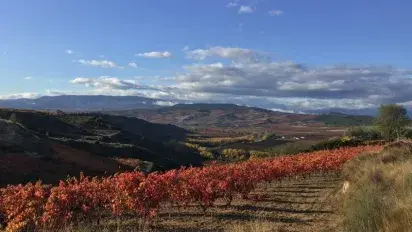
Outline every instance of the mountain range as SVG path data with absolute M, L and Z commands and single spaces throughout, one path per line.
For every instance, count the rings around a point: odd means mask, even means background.
M 39 98 L 31 99 L 22 98 L 20 99 L 6 99 L 0 100 L 0 107 L 7 108 L 42 110 L 61 110 L 70 112 L 81 111 L 102 111 L 110 109 L 111 110 L 136 109 L 146 109 L 159 108 L 164 101 L 156 99 L 147 98 L 135 96 L 117 96 L 95 95 L 62 95 L 58 96 L 44 96 Z
M 69 112 L 88 111 L 124 110 L 141 109 L 157 109 L 166 106 L 170 106 L 177 103 L 189 103 L 186 101 L 170 101 L 158 99 L 148 98 L 137 96 L 118 96 L 96 95 L 62 95 L 58 96 L 45 96 L 33 99 L 28 99 L 24 98 L 18 99 L 4 99 L 0 100 L 0 107 L 7 108 L 42 110 L 61 110 Z M 378 113 L 376 108 L 355 109 L 333 108 L 327 108 L 323 109 L 307 110 L 303 113 L 312 114 L 327 114 L 331 112 L 336 112 L 354 115 L 367 115 L 374 116 Z M 286 112 L 290 112 L 284 109 L 279 109 L 279 111 Z

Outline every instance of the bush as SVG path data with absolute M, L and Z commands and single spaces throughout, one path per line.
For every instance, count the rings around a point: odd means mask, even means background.
M 410 139 L 412 139 L 412 129 L 406 129 L 405 138 Z
M 292 142 L 273 147 L 266 149 L 265 151 L 272 153 L 272 156 L 275 156 L 283 154 L 286 155 L 291 154 L 295 154 L 299 153 L 304 152 L 311 148 L 311 146 L 315 144 L 317 142 L 309 141 L 295 141 L 297 142 Z
M 249 150 L 250 159 L 254 159 L 265 158 L 277 156 L 278 155 L 272 152 L 264 151 L 251 150 L 250 152 Z
M 345 135 L 358 138 L 372 140 L 377 139 L 381 139 L 382 137 L 382 135 L 378 128 L 375 126 L 361 126 L 359 127 L 354 127 L 349 129 L 345 134 Z
M 262 136 L 261 140 L 263 141 L 271 139 L 277 139 L 281 137 L 279 136 L 274 133 L 266 133 Z
M 189 138 L 187 141 L 190 143 L 194 144 L 198 144 L 202 146 L 220 146 L 227 145 L 235 143 L 247 143 L 253 141 L 253 138 L 250 136 L 243 136 L 239 137 L 230 137 L 210 138 Z
M 247 151 L 240 149 L 234 149 L 230 148 L 228 149 L 224 149 L 221 153 L 221 154 L 220 158 L 226 161 L 239 161 L 247 159 L 249 157 L 249 153 Z
M 308 151 L 329 150 L 344 147 L 350 147 L 359 146 L 363 144 L 363 140 L 357 139 L 350 139 L 347 137 L 341 137 L 343 138 L 329 139 L 331 140 L 322 141 L 318 143 L 311 146 L 307 151 Z
M 198 152 L 203 158 L 210 159 L 214 159 L 215 157 L 215 156 L 211 150 L 209 148 L 203 147 L 197 144 L 190 143 L 186 143 L 184 144 L 186 148 L 191 149 Z

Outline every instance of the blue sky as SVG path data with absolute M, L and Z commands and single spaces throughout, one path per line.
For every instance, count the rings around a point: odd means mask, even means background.
M 7 98 L 56 94 L 87 94 L 138 95 L 172 100 L 176 99 L 209 102 L 229 101 L 236 103 L 294 110 L 331 107 L 354 108 L 373 107 L 381 103 L 400 103 L 411 104 L 412 96 L 408 91 L 412 85 L 410 80 L 412 67 L 412 33 L 410 29 L 412 1 L 341 1 L 319 0 L 308 1 L 294 0 L 277 1 L 269 0 L 236 0 L 232 1 L 214 0 L 205 1 L 195 0 L 147 0 L 136 1 L 76 0 L 66 1 L 44 0 L 37 1 L 3 0 L 0 4 L 0 97 Z

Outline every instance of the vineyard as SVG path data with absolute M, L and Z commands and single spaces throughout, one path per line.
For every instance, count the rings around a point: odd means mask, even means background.
M 205 212 L 218 201 L 222 201 L 229 207 L 234 199 L 245 198 L 251 198 L 250 193 L 255 190 L 260 183 L 270 183 L 294 176 L 307 176 L 313 173 L 339 171 L 344 163 L 350 159 L 365 151 L 379 151 L 382 146 L 363 146 L 330 150 L 326 150 L 268 159 L 259 159 L 238 163 L 222 165 L 216 164 L 199 168 L 183 168 L 160 173 L 145 174 L 140 172 L 132 172 L 120 173 L 113 176 L 101 178 L 97 177 L 92 178 L 81 175 L 77 178 L 70 178 L 60 182 L 58 186 L 45 185 L 40 182 L 25 185 L 9 186 L 0 190 L 0 223 L 4 225 L 7 231 L 16 231 L 35 230 L 40 228 L 50 230 L 58 230 L 59 226 L 78 223 L 92 219 L 98 221 L 103 218 L 112 216 L 116 217 L 129 216 L 137 217 L 149 223 L 156 217 L 160 209 L 166 205 L 173 205 L 179 208 L 184 208 L 195 205 Z

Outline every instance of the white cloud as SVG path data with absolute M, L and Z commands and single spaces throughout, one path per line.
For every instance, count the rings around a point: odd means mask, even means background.
M 122 91 L 129 90 L 157 90 L 153 87 L 141 85 L 139 83 L 136 79 L 128 79 L 124 80 L 116 77 L 102 76 L 101 77 L 95 78 L 82 77 L 78 77 L 70 81 L 71 84 L 82 85 L 92 88 L 97 89 L 109 91 L 110 90 L 124 90 Z
M 177 104 L 176 102 L 170 101 L 162 101 L 160 100 L 153 103 L 153 104 L 161 106 L 172 106 Z
M 272 10 L 268 11 L 269 15 L 274 16 L 279 16 L 283 14 L 284 12 L 280 10 Z
M 127 65 L 132 68 L 137 68 L 137 64 L 133 62 L 131 62 Z
M 235 47 L 222 47 L 218 46 L 205 49 L 186 50 L 186 57 L 197 60 L 205 60 L 210 57 L 228 59 L 229 62 L 217 62 L 205 64 L 196 64 L 185 66 L 183 71 L 172 77 L 138 77 L 127 80 L 114 77 L 104 77 L 92 78 L 78 77 L 70 82 L 74 84 L 87 86 L 90 93 L 97 94 L 122 95 L 138 95 L 173 102 L 180 100 L 196 102 L 235 103 L 245 105 L 250 105 L 289 112 L 304 112 L 314 109 L 335 108 L 358 109 L 377 107 L 381 104 L 394 103 L 402 103 L 412 105 L 412 95 L 410 91 L 412 87 L 412 70 L 399 69 L 391 66 L 363 65 L 356 66 L 348 65 L 340 65 L 321 67 L 314 67 L 290 61 L 272 61 L 263 53 L 250 49 Z M 143 79 L 157 85 L 140 85 L 137 79 Z
M 167 81 L 171 81 L 175 80 L 175 77 L 156 76 L 134 76 L 136 77 L 132 77 L 137 80 L 142 80 L 158 82 Z
M 136 54 L 136 56 L 150 58 L 168 58 L 172 56 L 172 53 L 168 51 L 164 51 L 162 52 L 158 51 L 154 51 L 152 52 L 140 53 Z
M 237 61 L 242 61 L 255 62 L 267 59 L 268 57 L 264 54 L 258 51 L 236 47 L 226 47 L 216 46 L 206 49 L 199 49 L 188 51 L 186 51 L 186 58 L 191 59 L 199 60 L 203 60 L 207 58 L 207 57 L 211 57 L 215 56 L 217 57 L 229 59 Z
M 80 60 L 76 60 L 73 62 L 77 62 L 84 65 L 99 67 L 104 68 L 114 68 L 118 67 L 114 62 L 106 60 L 86 60 L 82 59 Z
M 28 76 L 23 79 L 28 80 L 32 80 L 34 78 L 30 76 Z
M 253 13 L 255 10 L 250 6 L 242 6 L 244 5 L 240 6 L 240 7 L 238 11 L 239 14 L 249 13 Z
M 189 50 L 189 46 L 185 46 L 182 50 L 183 51 L 188 51 Z
M 328 106 L 350 108 L 357 108 L 374 107 L 380 104 L 412 101 L 412 95 L 410 91 L 412 87 L 412 80 L 408 75 L 412 75 L 412 71 L 402 70 L 384 66 L 335 66 L 319 68 L 309 67 L 293 62 L 267 62 L 263 63 L 255 63 L 224 65 L 193 65 L 185 67 L 186 72 L 175 77 L 180 91 L 215 94 L 217 96 L 221 95 L 259 98 L 259 101 L 270 101 L 277 104 L 285 104 L 306 109 Z
M 238 6 L 238 3 L 236 2 L 230 2 L 225 6 L 229 8 Z
M 73 54 L 75 52 L 72 50 L 68 49 L 64 51 L 68 54 Z
M 34 93 L 15 93 L 17 94 L 0 95 L 0 100 L 5 100 L 20 99 L 25 98 L 30 99 L 34 99 L 42 96 L 40 95 L 42 94 Z
M 304 113 L 306 112 L 292 110 L 277 108 L 271 108 L 270 110 L 277 112 L 290 113 L 306 114 Z

